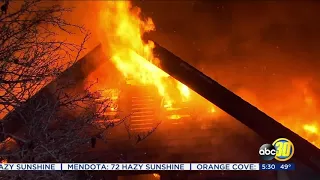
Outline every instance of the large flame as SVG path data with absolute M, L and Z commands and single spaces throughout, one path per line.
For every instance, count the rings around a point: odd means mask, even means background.
M 160 95 L 165 98 L 165 106 L 171 106 L 174 98 L 169 93 L 172 84 L 179 92 L 181 99 L 186 100 L 189 98 L 190 94 L 188 87 L 174 80 L 174 82 L 168 81 L 169 75 L 153 64 L 157 64 L 158 60 L 154 57 L 153 52 L 154 44 L 150 41 L 145 42 L 142 38 L 144 34 L 155 30 L 155 26 L 151 18 L 147 18 L 143 19 L 141 16 L 141 10 L 137 7 L 133 7 L 129 1 L 117 1 L 119 2 L 107 1 L 102 9 L 100 13 L 101 23 L 100 29 L 103 29 L 102 38 L 102 44 L 107 54 L 111 55 L 111 59 L 127 79 L 133 80 L 136 84 L 151 85 L 156 86 Z
M 286 87 L 289 89 L 283 89 L 280 87 L 275 91 L 280 94 L 265 95 L 266 99 L 265 100 L 261 97 L 257 98 L 254 94 L 247 91 L 240 90 L 235 93 L 239 94 L 243 98 L 269 115 L 277 120 L 282 124 L 288 128 L 313 144 L 320 149 L 320 121 L 319 100 L 317 100 L 317 94 L 313 90 L 310 83 L 306 80 L 295 79 L 292 83 L 292 87 Z
M 155 30 L 155 26 L 151 18 L 142 18 L 141 11 L 138 7 L 133 7 L 129 1 L 107 1 L 101 6 L 100 17 L 100 25 L 99 30 L 104 31 L 99 35 L 106 54 L 110 55 L 113 62 L 125 78 L 133 80 L 136 84 L 152 85 L 158 88 L 158 92 L 165 100 L 164 106 L 169 110 L 172 109 L 172 105 L 177 98 L 183 101 L 190 101 L 191 95 L 193 101 L 201 99 L 201 102 L 208 102 L 196 96 L 194 99 L 194 92 L 190 91 L 188 87 L 178 81 L 170 79 L 168 74 L 163 71 L 156 66 L 158 60 L 154 57 L 153 52 L 154 45 L 152 41 L 144 42 L 142 37 L 147 33 Z M 255 104 L 255 100 L 250 101 L 245 94 L 243 98 L 269 113 L 283 124 L 320 148 L 319 118 L 319 114 L 313 115 L 309 113 L 311 107 L 315 107 L 312 96 L 305 95 L 304 103 L 299 103 L 299 107 L 293 107 L 298 110 L 297 113 L 288 112 L 285 114 L 281 114 L 286 110 L 280 109 L 281 113 L 275 110 L 274 111 Z M 204 103 L 208 108 L 208 112 L 216 113 L 218 109 L 208 103 Z M 172 115 L 171 119 L 179 119 L 181 115 Z M 288 102 L 287 106 L 291 106 L 295 103 Z M 305 114 L 300 114 L 301 110 Z M 313 110 L 317 113 L 317 109 Z
M 320 149 L 320 117 L 319 104 L 317 102 L 317 98 L 316 94 L 312 90 L 311 86 L 308 81 L 302 80 L 296 80 L 292 89 L 291 92 L 288 92 L 289 96 L 287 97 L 283 97 L 286 103 L 282 106 L 276 106 L 282 112 L 278 112 L 269 107 L 266 107 L 267 112 L 270 111 L 270 113 L 284 125 L 312 143 Z

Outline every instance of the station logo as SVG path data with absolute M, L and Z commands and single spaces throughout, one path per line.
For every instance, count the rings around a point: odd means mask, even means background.
M 280 138 L 276 140 L 271 144 L 263 144 L 260 148 L 259 150 L 259 154 L 262 160 L 269 161 L 275 159 L 278 161 L 287 161 L 292 158 L 292 157 L 294 153 L 294 147 L 293 143 L 289 140 L 285 138 Z

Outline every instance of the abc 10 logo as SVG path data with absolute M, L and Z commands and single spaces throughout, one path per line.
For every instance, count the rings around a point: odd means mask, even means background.
M 271 160 L 275 159 L 278 161 L 287 161 L 292 158 L 292 157 L 294 153 L 294 147 L 293 143 L 289 140 L 285 138 L 280 138 L 276 140 L 271 144 L 264 144 L 260 147 L 259 152 L 259 154 L 262 160 L 270 161 Z

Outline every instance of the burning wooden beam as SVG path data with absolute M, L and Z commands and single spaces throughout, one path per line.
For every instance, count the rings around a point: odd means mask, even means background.
M 309 142 L 298 135 L 258 109 L 212 79 L 166 49 L 155 43 L 155 47 L 154 52 L 160 60 L 160 64 L 159 67 L 164 71 L 199 94 L 218 107 L 254 131 L 268 142 L 273 142 L 275 139 L 283 137 L 290 139 L 295 146 L 295 158 L 301 162 L 314 169 L 318 172 L 320 172 L 320 167 L 315 163 L 315 159 L 320 159 L 320 150 Z

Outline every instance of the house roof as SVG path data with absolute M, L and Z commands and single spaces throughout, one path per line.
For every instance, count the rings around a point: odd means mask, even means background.
M 270 142 L 280 137 L 285 137 L 290 139 L 295 144 L 296 150 L 296 158 L 308 165 L 316 169 L 319 168 L 310 159 L 314 157 L 320 157 L 319 149 L 314 146 L 273 119 L 236 95 L 196 69 L 158 44 L 156 44 L 155 52 L 160 58 L 162 60 L 160 65 L 163 70 L 178 80 L 187 85 L 196 92 L 204 97 L 254 131 L 264 139 Z M 96 48 L 63 73 L 56 81 L 51 83 L 35 95 L 32 99 L 41 98 L 41 96 L 49 94 L 53 92 L 52 89 L 57 81 L 62 82 L 67 79 L 73 79 L 80 83 L 102 63 L 105 63 L 105 56 L 102 51 L 101 46 L 97 46 Z M 17 133 L 22 126 L 16 126 L 21 120 L 15 116 L 14 112 L 9 114 L 6 118 L 10 118 L 10 121 L 5 121 L 3 125 L 6 131 L 12 134 Z

